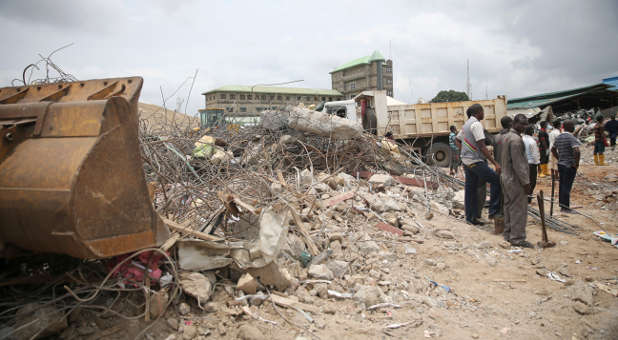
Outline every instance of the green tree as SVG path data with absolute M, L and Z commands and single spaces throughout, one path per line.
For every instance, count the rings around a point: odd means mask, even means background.
M 466 93 L 453 90 L 442 90 L 430 101 L 434 103 L 441 102 L 447 102 L 464 101 L 468 101 L 469 99 Z

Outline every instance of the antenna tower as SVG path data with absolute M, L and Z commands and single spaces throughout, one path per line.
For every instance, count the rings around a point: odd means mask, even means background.
M 466 86 L 466 92 L 470 100 L 472 99 L 471 92 L 470 76 L 469 63 L 469 59 L 467 59 L 467 69 Z

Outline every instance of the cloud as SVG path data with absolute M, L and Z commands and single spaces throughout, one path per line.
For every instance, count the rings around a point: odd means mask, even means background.
M 305 79 L 294 86 L 331 88 L 329 71 L 345 62 L 371 53 L 377 49 L 394 59 L 395 97 L 414 103 L 420 96 L 427 100 L 443 89 L 465 90 L 467 60 L 469 58 L 473 97 L 478 98 L 503 94 L 514 97 L 595 83 L 617 71 L 618 40 L 618 4 L 614 1 L 443 1 L 390 1 L 378 4 L 371 1 L 269 1 L 255 2 L 237 1 L 215 2 L 189 1 L 80 1 L 58 0 L 53 2 L 15 1 L 0 1 L 0 30 L 12 33 L 5 35 L 2 64 L 0 68 L 0 85 L 8 86 L 13 78 L 20 77 L 24 67 L 38 59 L 37 53 L 47 54 L 62 45 L 74 42 L 73 46 L 56 54 L 53 61 L 80 79 L 140 75 L 145 79 L 141 100 L 161 105 L 160 87 L 169 94 L 198 68 L 199 73 L 189 101 L 189 111 L 194 113 L 203 106 L 202 92 L 227 84 L 255 84 Z M 186 100 L 189 90 L 187 85 L 177 95 Z

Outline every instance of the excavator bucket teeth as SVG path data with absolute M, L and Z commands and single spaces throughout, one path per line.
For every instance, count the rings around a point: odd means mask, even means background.
M 39 252 L 61 253 L 82 258 L 103 258 L 126 253 L 158 244 L 168 236 L 168 231 L 152 205 L 145 180 L 139 148 L 137 106 L 143 81 L 141 77 L 120 78 L 0 88 L 0 242 L 13 244 L 21 248 Z

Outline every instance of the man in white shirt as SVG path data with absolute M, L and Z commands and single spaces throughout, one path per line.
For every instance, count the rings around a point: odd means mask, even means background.
M 496 214 L 499 214 L 500 200 L 500 166 L 494 159 L 485 144 L 486 135 L 485 137 L 483 126 L 480 121 L 484 118 L 484 114 L 483 107 L 479 104 L 473 104 L 467 109 L 466 113 L 469 118 L 462 128 L 456 140 L 457 145 L 461 151 L 461 160 L 464 166 L 465 178 L 465 195 L 464 202 L 466 218 L 467 222 L 474 225 L 482 225 L 483 223 L 478 220 L 478 199 L 477 194 L 478 184 L 481 180 L 490 184 L 490 197 L 489 218 L 494 218 Z M 488 165 L 488 161 L 492 163 L 496 170 L 492 170 Z
M 526 156 L 528 162 L 529 168 L 530 188 L 530 192 L 528 198 L 528 203 L 531 203 L 532 199 L 532 194 L 536 185 L 538 172 L 537 173 L 538 166 L 540 163 L 540 153 L 539 148 L 537 142 L 533 136 L 534 130 L 534 126 L 529 124 L 526 128 L 522 137 L 525 148 Z
M 556 120 L 551 124 L 553 128 L 552 129 L 549 133 L 549 150 L 551 150 L 557 137 L 561 134 L 560 129 L 560 122 Z M 557 178 L 558 170 L 558 161 L 555 156 L 552 154 L 550 156 L 550 167 L 552 172 L 554 176 L 554 178 Z

